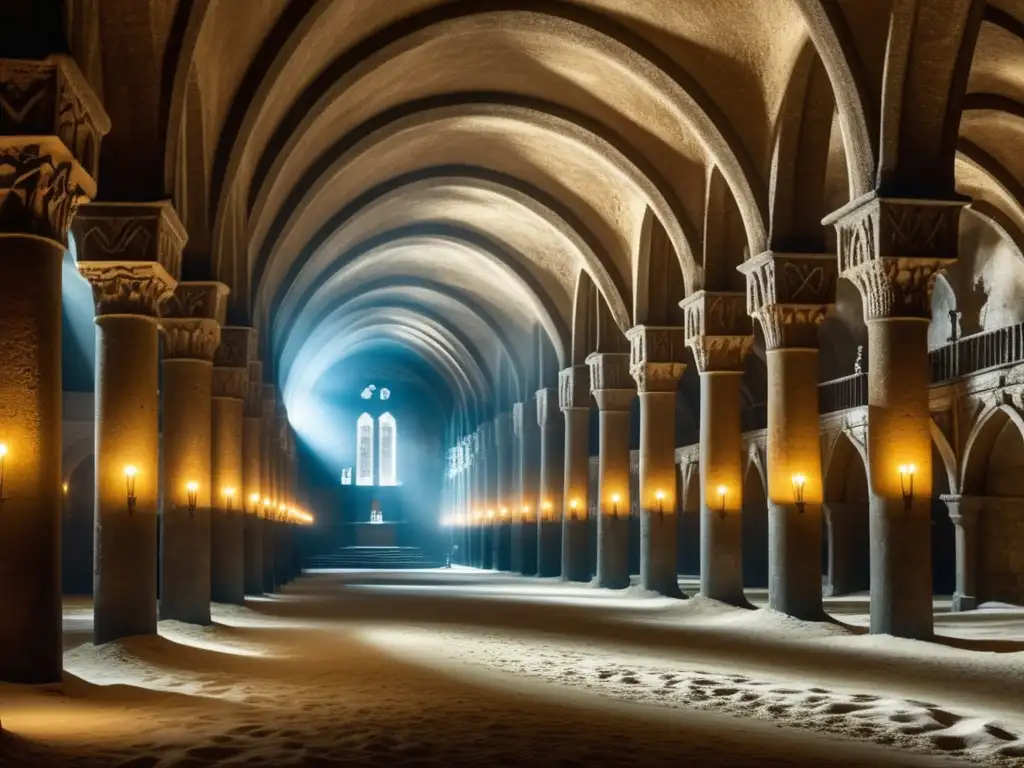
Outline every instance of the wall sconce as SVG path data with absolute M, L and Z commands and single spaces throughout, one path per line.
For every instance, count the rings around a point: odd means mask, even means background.
M 262 501 L 263 512 L 263 516 L 265 520 L 269 520 L 271 512 L 271 501 L 268 497 L 264 497 Z
M 197 508 L 198 492 L 198 483 L 194 481 L 190 481 L 186 485 L 188 505 L 188 510 L 190 514 L 194 514 Z
M 235 489 L 231 487 L 223 489 L 223 493 L 225 500 L 225 507 L 228 519 L 233 517 L 233 500 L 235 493 Z
M 6 457 L 8 453 L 8 448 L 6 443 L 0 443 L 0 505 L 1 507 L 5 499 L 3 492 L 4 490 L 4 478 Z
M 905 512 L 910 512 L 914 496 L 914 477 L 916 470 L 915 464 L 899 465 L 899 473 Z
M 658 503 L 658 508 L 659 518 L 663 518 L 664 511 L 663 510 L 663 503 L 665 495 L 663 490 L 658 489 L 655 494 L 655 497 Z
M 69 489 L 69 483 L 66 481 L 62 483 L 62 493 L 65 497 L 68 495 Z
M 127 506 L 129 514 L 133 514 L 135 509 L 137 500 L 135 492 L 135 483 L 138 470 L 134 465 L 126 465 L 123 470 L 126 483 L 126 492 Z
M 613 519 L 618 519 L 618 505 L 621 499 L 621 497 L 618 493 L 614 493 L 611 498 L 613 505 Z
M 723 485 L 719 485 L 716 489 L 719 497 L 719 513 L 720 519 L 724 519 L 726 515 L 725 502 L 726 504 L 726 497 L 728 490 L 727 486 Z
M 489 520 L 493 520 L 495 516 L 495 513 L 493 509 L 487 511 L 487 517 Z
M 553 504 L 549 501 L 545 501 L 543 504 L 543 508 L 545 515 L 545 520 L 550 521 L 553 516 Z
M 249 499 L 253 514 L 257 516 L 259 515 L 259 511 L 260 497 L 258 493 L 251 493 Z
M 570 501 L 570 515 L 572 520 L 577 520 L 578 500 L 574 499 Z
M 528 514 L 530 509 L 528 505 L 523 505 L 521 512 L 522 512 L 521 518 L 522 522 L 526 522 Z
M 802 474 L 798 473 L 793 475 L 791 479 L 793 491 L 794 502 L 798 512 L 803 514 L 805 510 L 805 506 L 804 493 L 806 481 L 806 476 Z
M 500 511 L 500 515 L 502 518 L 506 518 L 508 514 L 508 509 L 505 507 L 501 507 Z

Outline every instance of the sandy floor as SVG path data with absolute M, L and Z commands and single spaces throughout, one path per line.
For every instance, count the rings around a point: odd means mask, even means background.
M 456 570 L 395 573 L 326 573 L 305 577 L 280 596 L 251 601 L 246 607 L 214 606 L 215 625 L 203 629 L 164 621 L 158 638 L 138 638 L 97 648 L 90 644 L 90 604 L 72 599 L 65 605 L 66 679 L 62 685 L 36 688 L 0 687 L 0 766 L 413 765 L 953 766 L 958 765 L 1024 766 L 1024 610 L 996 606 L 968 614 L 948 615 L 942 602 L 936 603 L 939 643 L 922 643 L 865 635 L 866 599 L 862 596 L 827 603 L 842 624 L 804 624 L 765 610 L 742 611 L 701 600 L 677 601 L 643 595 L 635 590 L 617 593 L 548 581 Z

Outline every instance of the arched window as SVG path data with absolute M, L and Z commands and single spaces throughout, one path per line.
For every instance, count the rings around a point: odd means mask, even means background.
M 373 418 L 367 413 L 362 413 L 357 422 L 357 440 L 356 485 L 362 486 L 373 485 L 374 477 L 373 434 Z
M 380 443 L 379 447 L 380 459 L 380 470 L 379 485 L 384 486 L 392 486 L 397 485 L 397 434 L 396 421 L 390 413 L 386 413 L 379 417 L 379 425 Z

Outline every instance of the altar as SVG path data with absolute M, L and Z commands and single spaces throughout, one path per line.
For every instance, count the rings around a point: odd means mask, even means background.
M 375 498 L 372 502 L 368 521 L 353 522 L 344 524 L 344 546 L 369 547 L 393 547 L 403 545 L 401 533 L 405 523 L 399 521 L 389 522 L 384 520 L 382 509 L 379 501 Z

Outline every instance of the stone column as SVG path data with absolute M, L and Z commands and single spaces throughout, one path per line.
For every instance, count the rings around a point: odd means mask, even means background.
M 274 422 L 274 460 L 275 486 L 277 493 L 277 508 L 275 516 L 274 537 L 274 556 L 275 580 L 279 588 L 287 583 L 287 520 L 288 498 L 285 477 L 286 445 L 286 427 L 287 423 L 283 403 L 278 399 Z
M 677 574 L 677 516 L 675 453 L 676 391 L 684 370 L 685 336 L 682 328 L 644 326 L 635 326 L 627 335 L 631 345 L 630 372 L 636 382 L 640 405 L 639 498 L 641 532 L 640 565 L 641 585 L 643 589 L 674 597 L 682 597 Z
M 685 311 L 686 340 L 693 352 L 701 381 L 700 422 L 701 533 L 701 593 L 706 597 L 739 606 L 748 605 L 743 592 L 741 523 L 743 466 L 740 413 L 743 360 L 753 341 L 751 320 L 746 313 L 744 294 L 698 291 L 679 304 Z
M 60 547 L 62 425 L 61 326 L 61 277 L 68 229 L 78 207 L 95 196 L 99 142 L 111 126 L 101 106 L 70 57 L 56 56 L 40 61 L 0 59 L 0 343 L 0 440 L 6 447 L 0 523 L 0 682 L 31 684 L 59 682 L 62 670 Z
M 955 526 L 956 568 L 956 585 L 952 600 L 952 611 L 957 612 L 975 610 L 978 605 L 977 574 L 977 524 L 982 498 L 954 495 L 941 495 L 941 500 L 946 503 L 950 517 Z
M 829 218 L 837 227 L 841 275 L 855 284 L 861 292 L 868 331 L 868 428 L 867 443 L 870 505 L 871 587 L 871 632 L 922 639 L 933 635 L 931 544 L 932 455 L 929 406 L 930 367 L 927 340 L 931 309 L 930 295 L 936 274 L 957 256 L 959 215 L 965 201 L 936 201 L 881 198 L 874 193 L 856 200 Z
M 263 520 L 261 516 L 263 493 L 262 475 L 263 459 L 263 406 L 262 363 L 253 360 L 249 365 L 249 380 L 245 407 L 243 429 L 243 481 L 245 514 L 244 523 L 244 588 L 246 594 L 255 595 L 263 594 Z
M 244 604 L 244 492 L 242 472 L 242 453 L 244 400 L 248 394 L 249 364 L 255 345 L 255 331 L 245 327 L 223 327 L 221 343 L 216 353 L 213 382 L 212 419 L 212 444 L 213 504 L 211 527 L 211 595 L 215 602 Z
M 590 582 L 588 513 L 589 493 L 589 435 L 590 397 L 590 371 L 587 365 L 564 368 L 559 375 L 559 404 L 563 414 L 565 431 L 564 474 L 563 482 L 561 574 L 564 580 Z
M 172 299 L 165 304 L 161 325 L 164 331 L 163 390 L 163 451 L 160 578 L 159 619 L 206 625 L 210 623 L 211 575 L 211 533 L 210 524 L 211 488 L 211 404 L 214 354 L 220 342 L 220 330 L 226 310 L 227 286 L 220 283 L 187 282 L 178 284 Z
M 629 353 L 595 353 L 588 356 L 591 390 L 599 409 L 599 485 L 597 511 L 597 580 L 600 587 L 622 590 L 630 585 L 628 561 L 629 551 L 630 489 L 630 404 L 635 395 L 634 383 L 629 373 Z
M 79 270 L 91 283 L 97 310 L 96 411 L 96 498 L 94 552 L 94 642 L 99 644 L 131 635 L 156 634 L 157 612 L 157 504 L 159 485 L 159 397 L 158 390 L 159 342 L 156 315 L 159 307 L 174 291 L 186 234 L 173 208 L 167 203 L 124 204 L 106 203 L 83 206 L 75 223 Z
M 272 385 L 264 384 L 262 388 L 263 413 L 261 439 L 262 443 L 261 458 L 261 483 L 263 490 L 261 509 L 263 521 L 262 530 L 263 552 L 263 593 L 273 593 L 277 591 L 274 560 L 275 522 L 276 501 L 273 479 L 273 456 L 274 448 L 273 433 L 276 404 L 276 388 Z
M 536 418 L 535 402 L 515 403 L 513 413 L 519 438 L 520 457 L 519 461 L 520 479 L 519 484 L 520 492 L 518 516 L 518 532 L 513 526 L 513 537 L 518 533 L 520 560 L 519 572 L 524 575 L 537 575 L 537 495 L 539 487 L 540 436 Z M 514 540 L 513 547 L 517 546 Z
M 541 389 L 536 393 L 537 407 L 537 418 L 540 435 L 540 468 L 538 501 L 537 548 L 538 576 L 552 577 L 561 575 L 561 545 L 565 450 L 565 436 L 563 416 L 558 407 L 558 392 L 554 389 Z
M 480 468 L 481 478 L 480 483 L 483 495 L 481 506 L 481 510 L 484 516 L 480 528 L 480 551 L 479 555 L 480 567 L 486 569 L 492 569 L 492 552 L 493 548 L 492 535 L 494 524 L 494 492 L 492 476 L 493 462 L 492 452 L 493 434 L 493 424 L 485 421 L 478 430 Z
M 822 619 L 821 557 L 822 477 L 818 396 L 818 328 L 835 299 L 836 259 L 829 255 L 787 254 L 767 252 L 747 261 L 739 270 L 747 275 L 747 312 L 759 321 L 764 333 L 768 376 L 767 474 L 769 515 L 769 607 L 803 620 Z
M 512 498 L 513 456 L 513 437 L 512 414 L 502 413 L 495 418 L 495 452 L 497 464 L 496 479 L 496 503 L 498 516 L 494 539 L 494 568 L 500 571 L 509 571 L 511 567 L 510 558 L 510 536 L 511 512 L 516 508 Z

